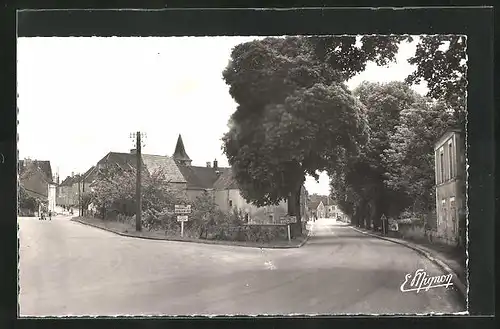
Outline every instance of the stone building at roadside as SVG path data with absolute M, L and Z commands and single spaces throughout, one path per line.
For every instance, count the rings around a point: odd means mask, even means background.
M 436 143 L 434 148 L 435 156 L 436 199 L 436 220 L 435 227 L 432 232 L 433 238 L 452 245 L 464 245 L 465 229 L 466 195 L 466 181 L 465 146 L 463 131 L 456 129 L 451 129 L 444 134 Z

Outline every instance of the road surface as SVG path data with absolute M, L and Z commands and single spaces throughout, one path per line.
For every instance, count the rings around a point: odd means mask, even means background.
M 109 315 L 193 315 L 236 314 L 246 315 L 267 314 L 338 314 L 451 313 L 465 310 L 454 289 L 442 287 L 416 293 L 399 291 L 405 275 L 421 268 L 433 275 L 441 274 L 437 267 L 411 249 L 359 233 L 342 223 L 337 223 L 332 219 L 320 219 L 311 225 L 312 237 L 304 247 L 293 249 L 264 249 L 149 240 L 124 237 L 71 221 L 66 217 L 56 217 L 51 221 L 41 221 L 31 218 L 19 218 L 20 256 L 20 316 Z

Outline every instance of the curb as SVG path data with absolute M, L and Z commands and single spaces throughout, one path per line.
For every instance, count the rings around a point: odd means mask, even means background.
M 467 298 L 467 288 L 458 277 L 457 275 L 449 266 L 439 259 L 435 257 L 430 253 L 422 249 L 411 243 L 383 236 L 381 236 L 364 231 L 361 230 L 352 226 L 348 226 L 352 229 L 363 234 L 375 237 L 384 240 L 399 244 L 407 247 L 416 251 L 427 258 L 439 267 L 444 271 L 452 274 L 452 281 L 454 285 L 462 296 L 462 297 Z
M 76 218 L 72 218 L 71 221 L 80 223 L 80 224 L 100 229 L 121 236 L 140 239 L 161 241 L 180 242 L 191 243 L 204 244 L 242 247 L 264 249 L 286 249 L 299 248 L 303 246 L 309 239 L 309 234 L 299 245 L 268 246 L 260 245 L 246 245 L 242 243 L 225 243 L 222 241 L 218 241 L 214 242 L 210 240 L 201 240 L 174 238 L 164 238 L 143 236 L 139 236 L 122 232 L 119 232 L 115 230 L 85 222 Z

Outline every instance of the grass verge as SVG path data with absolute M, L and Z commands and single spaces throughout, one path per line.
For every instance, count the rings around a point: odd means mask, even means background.
M 135 231 L 135 226 L 127 222 L 123 222 L 104 220 L 96 218 L 80 217 L 74 217 L 72 220 L 83 224 L 106 230 L 123 236 L 147 239 L 186 242 L 234 246 L 261 248 L 296 248 L 300 247 L 306 243 L 309 237 L 299 237 L 291 240 L 290 242 L 286 241 L 278 241 L 266 243 L 242 241 L 232 241 L 210 240 L 180 237 L 180 231 L 178 235 L 166 235 L 165 231 L 148 230 L 144 229 L 140 232 Z

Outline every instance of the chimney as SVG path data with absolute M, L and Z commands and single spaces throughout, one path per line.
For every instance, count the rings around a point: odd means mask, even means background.
M 71 172 L 71 177 L 74 177 L 74 172 Z
M 206 162 L 206 167 L 209 168 L 211 167 L 211 162 Z
M 130 150 L 130 154 L 136 154 L 137 153 L 137 149 L 135 148 L 134 148 Z
M 217 172 L 218 168 L 218 163 L 216 159 L 213 161 L 213 167 Z

